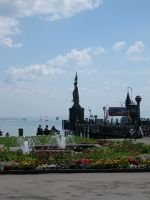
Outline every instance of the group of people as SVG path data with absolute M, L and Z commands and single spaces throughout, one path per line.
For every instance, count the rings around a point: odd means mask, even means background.
M 3 133 L 1 129 L 0 130 L 0 136 L 3 136 Z M 7 133 L 4 135 L 8 137 L 9 136 L 9 132 L 5 132 Z
M 51 129 L 49 129 L 47 124 L 45 128 L 44 129 L 44 131 L 41 125 L 39 125 L 37 129 L 37 135 L 48 135 L 56 133 L 60 134 L 59 133 L 61 132 L 54 127 L 56 126 L 51 126 L 53 127 Z

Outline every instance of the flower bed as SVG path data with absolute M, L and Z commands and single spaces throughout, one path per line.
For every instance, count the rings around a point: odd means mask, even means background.
M 5 173 L 12 170 L 15 171 L 33 171 L 53 172 L 60 171 L 64 172 L 64 170 L 69 171 L 67 170 L 74 171 L 92 171 L 109 170 L 107 171 L 113 170 L 117 170 L 119 171 L 124 170 L 128 171 L 129 170 L 133 171 L 134 170 L 141 170 L 150 171 L 150 145 L 146 145 L 142 143 L 135 144 L 131 141 L 115 142 L 105 140 L 103 141 L 98 141 L 100 145 L 99 147 L 94 147 L 86 149 L 80 152 L 76 152 L 72 150 L 43 151 L 37 152 L 33 152 L 30 154 L 25 154 L 25 155 L 20 152 L 11 152 L 6 148 L 2 148 L 0 151 L 0 171 Z

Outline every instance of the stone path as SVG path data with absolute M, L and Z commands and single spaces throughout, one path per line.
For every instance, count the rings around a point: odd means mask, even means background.
M 150 200 L 150 173 L 97 173 L 89 174 L 53 174 L 31 175 L 0 175 L 0 199 L 5 200 L 67 200 L 121 200 Z
M 141 139 L 136 139 L 136 142 L 142 142 L 146 144 L 150 144 L 150 137 L 146 137 Z
M 146 144 L 150 144 L 150 137 L 144 137 L 140 139 L 132 139 L 133 142 L 137 143 L 141 142 Z M 116 140 L 121 141 L 126 140 L 124 139 L 109 139 L 111 140 L 118 141 Z M 127 140 L 128 140 L 128 139 L 127 138 Z

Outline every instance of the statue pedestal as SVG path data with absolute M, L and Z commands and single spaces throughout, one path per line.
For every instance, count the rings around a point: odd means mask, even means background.
M 69 120 L 70 130 L 71 130 L 78 135 L 80 135 L 81 127 L 81 126 L 84 121 L 84 108 L 83 108 L 79 105 L 77 106 L 73 105 L 72 108 L 69 109 Z

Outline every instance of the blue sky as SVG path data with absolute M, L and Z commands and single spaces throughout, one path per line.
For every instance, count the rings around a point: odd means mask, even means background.
M 64 118 L 68 118 L 68 108 L 72 106 L 72 98 L 73 84 L 76 71 L 79 78 L 78 82 L 81 106 L 85 108 L 85 116 L 89 115 L 89 108 L 94 116 L 96 113 L 99 117 L 103 117 L 103 112 L 102 108 L 104 105 L 111 106 L 119 106 L 124 103 L 127 91 L 127 87 L 131 87 L 133 100 L 136 95 L 141 95 L 142 99 L 141 106 L 141 113 L 142 117 L 149 117 L 150 111 L 149 101 L 150 93 L 150 28 L 149 24 L 150 18 L 150 1 L 148 0 L 82 0 L 30 0 L 26 1 L 22 0 L 0 0 L 0 92 L 1 96 L 0 113 L 0 117 L 15 116 L 60 116 Z

